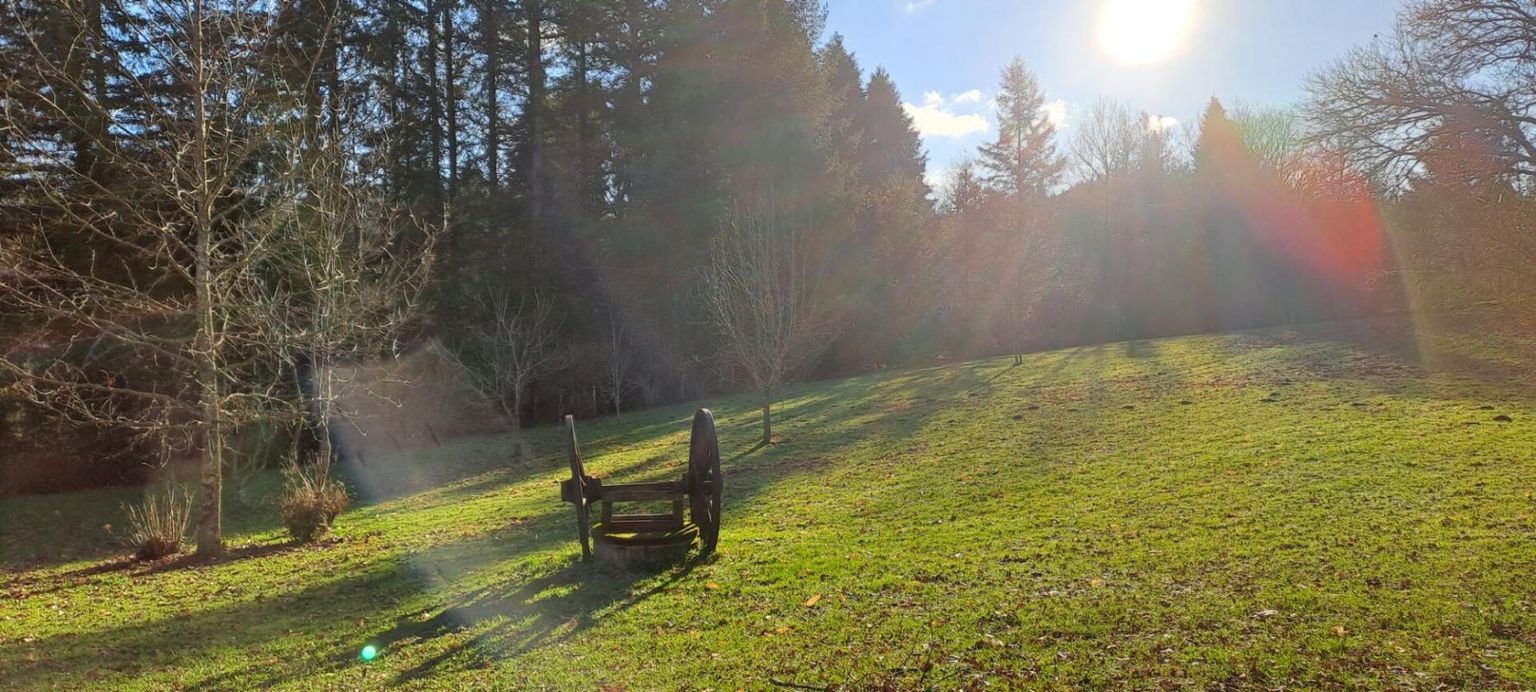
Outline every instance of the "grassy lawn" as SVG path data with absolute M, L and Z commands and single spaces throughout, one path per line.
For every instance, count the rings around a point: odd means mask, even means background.
M 748 397 L 702 401 L 719 415 L 728 487 L 719 555 L 652 573 L 616 573 L 578 561 L 571 506 L 559 503 L 556 482 L 567 474 L 555 427 L 530 430 L 536 461 L 510 462 L 508 437 L 476 437 L 366 460 L 350 481 L 361 500 L 326 544 L 292 547 L 275 524 L 275 479 L 256 479 L 231 514 L 233 555 L 215 564 L 127 565 L 102 525 L 122 525 L 120 503 L 141 491 L 116 489 L 0 502 L 0 687 L 369 687 L 400 683 L 442 688 L 766 688 L 770 686 L 999 686 L 1536 687 L 1536 329 L 1499 320 L 1429 326 L 1428 319 L 1391 319 L 1108 345 L 1037 354 L 1017 368 L 1007 358 L 795 386 L 781 403 L 777 444 L 755 450 L 755 413 Z M 580 423 L 589 472 L 620 481 L 681 476 L 691 405 Z M 358 660 L 365 643 L 379 647 L 375 661 Z

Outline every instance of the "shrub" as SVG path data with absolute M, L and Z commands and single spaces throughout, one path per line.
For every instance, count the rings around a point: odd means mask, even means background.
M 162 495 L 148 495 L 141 504 L 125 506 L 130 530 L 128 542 L 135 549 L 134 558 L 141 560 L 155 560 L 180 552 L 189 517 L 190 502 L 186 494 L 175 488 L 170 488 Z
M 297 465 L 290 465 L 285 473 L 286 477 L 281 508 L 283 522 L 292 537 L 299 542 L 309 542 L 319 539 L 328 533 L 338 515 L 348 506 L 350 499 L 344 486 L 330 476 L 327 468 L 322 466 L 309 471 Z

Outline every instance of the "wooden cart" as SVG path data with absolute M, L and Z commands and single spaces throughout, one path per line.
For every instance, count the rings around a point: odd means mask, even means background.
M 572 415 L 564 417 L 568 436 L 568 453 L 572 476 L 561 483 L 561 500 L 575 504 L 578 534 L 584 557 L 590 559 L 595 552 L 604 561 L 626 564 L 679 556 L 697 541 L 703 556 L 715 551 L 719 534 L 723 485 L 719 447 L 713 415 L 708 409 L 699 409 L 693 418 L 688 465 L 680 481 L 606 485 L 599 479 L 585 474 Z M 666 513 L 615 513 L 614 505 L 620 502 L 651 503 L 671 503 L 671 511 Z M 593 503 L 602 503 L 597 517 L 592 516 Z M 684 516 L 684 503 L 689 512 Z

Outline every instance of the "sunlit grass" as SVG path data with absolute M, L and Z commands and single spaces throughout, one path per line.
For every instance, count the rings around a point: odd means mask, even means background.
M 21 686 L 366 686 L 412 681 L 436 687 L 509 685 L 758 688 L 771 684 L 953 686 L 971 683 L 1089 685 L 1178 683 L 1283 686 L 1536 686 L 1536 343 L 1498 318 L 1448 326 L 1423 317 L 1097 346 L 1035 355 L 1016 369 L 1003 359 L 796 386 L 780 406 L 779 443 L 758 451 L 752 398 L 703 401 L 719 414 L 728 485 L 719 556 L 712 561 L 644 574 L 616 574 L 578 563 L 571 510 L 558 502 L 557 481 L 567 473 L 554 428 L 531 430 L 536 462 L 513 462 L 506 437 L 477 437 L 364 463 L 374 495 L 343 515 L 330 543 L 287 545 L 272 506 L 235 509 L 234 557 L 212 566 L 119 567 L 99 537 L 131 490 L 0 501 L 0 554 L 10 567 L 0 583 L 0 682 Z M 620 480 L 681 475 L 691 405 L 579 423 L 590 470 Z M 251 493 L 273 503 L 277 484 Z

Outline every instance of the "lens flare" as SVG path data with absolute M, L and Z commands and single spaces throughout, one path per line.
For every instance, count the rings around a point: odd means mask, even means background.
M 376 658 L 378 651 L 376 646 L 370 644 L 363 647 L 360 653 L 360 659 L 365 662 L 369 662 Z

